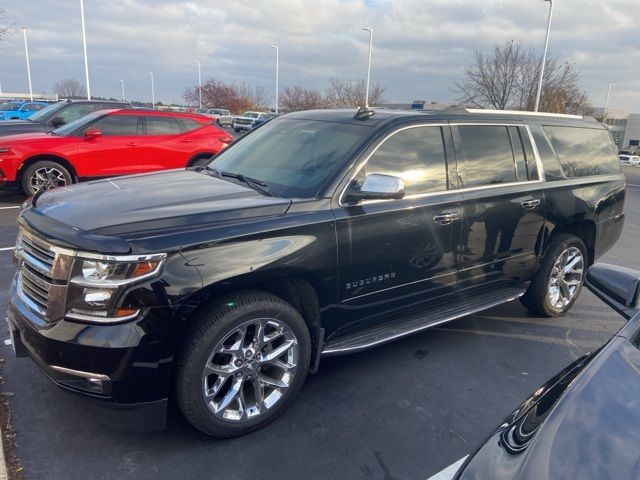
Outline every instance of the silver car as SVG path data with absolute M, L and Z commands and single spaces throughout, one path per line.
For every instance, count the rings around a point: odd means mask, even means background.
M 216 118 L 216 123 L 220 125 L 224 125 L 231 126 L 233 122 L 234 117 L 231 115 L 229 110 L 223 109 L 212 108 L 212 109 L 207 110 L 206 115 Z

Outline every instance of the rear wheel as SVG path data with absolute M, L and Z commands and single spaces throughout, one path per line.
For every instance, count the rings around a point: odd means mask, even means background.
M 21 184 L 23 192 L 29 196 L 33 195 L 42 189 L 46 190 L 71 184 L 73 180 L 69 171 L 59 163 L 52 161 L 38 161 L 26 168 L 22 176 Z
M 206 434 L 219 437 L 228 437 L 241 435 L 266 425 L 282 412 L 301 387 L 306 376 L 310 357 L 310 336 L 304 320 L 293 307 L 276 296 L 258 291 L 246 291 L 230 295 L 217 302 L 204 306 L 192 320 L 194 327 L 185 338 L 184 347 L 178 360 L 176 389 L 178 404 L 186 419 L 194 426 Z
M 528 290 L 521 300 L 524 306 L 534 313 L 544 316 L 560 316 L 565 314 L 577 299 L 583 285 L 585 271 L 587 267 L 587 251 L 584 243 L 577 237 L 567 234 L 560 234 L 553 239 L 545 255 L 540 268 L 536 273 Z
M 213 157 L 213 155 L 212 155 L 206 154 L 208 155 L 202 155 L 195 157 L 189 161 L 188 166 L 189 167 L 194 167 L 203 166 L 209 163 Z

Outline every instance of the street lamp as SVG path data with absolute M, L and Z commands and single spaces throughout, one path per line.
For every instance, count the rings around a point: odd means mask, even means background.
M 548 1 L 550 5 L 549 10 L 547 26 L 545 42 L 544 50 L 542 58 L 537 91 L 534 110 L 536 112 L 538 111 L 539 107 L 545 67 L 549 41 L 551 24 L 553 11 L 554 0 L 543 0 L 546 2 Z
M 154 81 L 154 76 L 152 72 L 146 72 L 150 75 L 151 85 L 152 105 L 152 109 L 155 109 L 155 100 Z
M 31 78 L 30 64 L 28 48 L 26 28 L 24 25 L 22 29 L 24 41 L 25 52 L 27 71 L 29 91 L 30 96 L 30 100 L 33 101 L 32 83 Z
M 198 60 L 193 61 L 198 65 L 198 84 L 199 104 L 199 109 L 202 109 L 202 93 L 201 68 L 201 62 Z
M 369 32 L 369 42 L 368 61 L 365 96 L 365 108 L 368 108 L 369 104 L 370 75 L 371 68 L 372 52 L 372 47 L 373 27 L 364 27 L 363 30 Z
M 81 16 L 82 33 L 83 43 L 84 59 L 85 73 L 85 77 L 87 92 L 87 99 L 91 100 L 89 77 L 88 63 L 87 50 L 86 37 L 85 26 L 84 5 L 84 1 L 80 0 Z
M 118 80 L 121 84 L 121 98 L 124 103 L 125 100 L 125 93 L 124 84 L 124 80 L 120 79 L 122 80 Z
M 276 61 L 275 84 L 275 112 L 277 115 L 278 111 L 279 91 L 279 47 L 275 45 L 271 46 L 276 50 Z
M 603 122 L 606 122 L 606 117 L 608 109 L 611 92 L 613 86 L 615 86 L 615 83 L 610 82 L 608 88 L 605 105 L 603 113 Z

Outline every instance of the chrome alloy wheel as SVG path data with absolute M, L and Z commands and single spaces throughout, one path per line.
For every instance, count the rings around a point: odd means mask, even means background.
M 293 383 L 299 360 L 298 341 L 290 327 L 278 320 L 269 318 L 261 318 L 248 321 L 238 326 L 218 343 L 209 357 L 203 373 L 203 396 L 208 409 L 217 417 L 227 421 L 240 422 L 251 420 L 266 412 L 281 400 L 286 391 Z
M 569 247 L 561 253 L 557 259 L 551 272 L 549 284 L 548 299 L 552 307 L 557 309 L 561 309 L 567 306 L 574 298 L 581 284 L 583 275 L 584 263 L 583 255 L 580 249 L 576 247 Z
M 35 193 L 43 189 L 48 189 L 67 185 L 67 181 L 63 173 L 55 167 L 43 167 L 34 171 L 29 180 L 30 189 Z

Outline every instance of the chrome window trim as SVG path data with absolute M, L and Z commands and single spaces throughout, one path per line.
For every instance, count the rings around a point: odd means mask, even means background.
M 90 379 L 94 379 L 102 381 L 110 381 L 110 379 L 107 375 L 88 372 L 71 369 L 55 365 L 51 365 L 50 368 L 61 373 L 84 378 Z
M 546 182 L 546 179 L 544 171 L 544 167 L 538 150 L 537 145 L 533 137 L 532 132 L 529 125 L 525 124 L 524 126 L 526 130 L 531 144 L 533 149 L 537 167 L 538 169 L 539 180 L 542 182 Z

